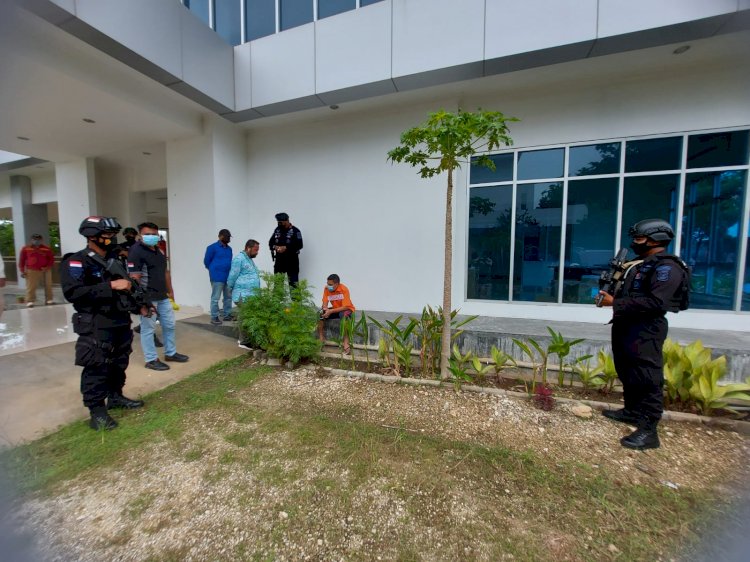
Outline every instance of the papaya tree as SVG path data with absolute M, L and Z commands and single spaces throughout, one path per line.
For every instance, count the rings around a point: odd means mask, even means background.
M 507 124 L 517 119 L 507 117 L 496 111 L 486 111 L 466 112 L 459 109 L 456 113 L 441 110 L 430 114 L 426 122 L 401 134 L 400 145 L 388 152 L 388 159 L 393 163 L 405 162 L 418 169 L 421 178 L 430 178 L 445 173 L 447 177 L 444 250 L 443 320 L 441 342 L 440 376 L 447 379 L 450 353 L 451 331 L 452 222 L 453 172 L 469 162 L 495 170 L 495 165 L 488 152 L 512 144 Z

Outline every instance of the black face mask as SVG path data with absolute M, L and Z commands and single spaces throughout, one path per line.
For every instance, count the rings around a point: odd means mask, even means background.
M 134 241 L 136 237 L 132 235 L 129 235 L 125 236 L 126 241 L 131 242 L 133 242 Z
M 651 247 L 647 242 L 641 243 L 632 242 L 629 247 L 639 256 L 645 254 Z
M 118 242 L 116 236 L 111 238 L 106 238 L 98 236 L 98 237 L 92 239 L 93 243 L 98 247 L 103 250 L 110 252 L 113 248 L 118 247 Z

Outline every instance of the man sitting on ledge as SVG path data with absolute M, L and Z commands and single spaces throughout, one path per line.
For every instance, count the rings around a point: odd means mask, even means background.
M 327 284 L 323 291 L 322 306 L 318 328 L 318 336 L 321 341 L 325 341 L 324 334 L 324 324 L 326 320 L 340 318 L 351 317 L 355 309 L 350 297 L 349 289 L 340 282 L 340 277 L 336 274 L 330 274 L 327 279 Z M 343 335 L 343 351 L 347 354 L 351 352 L 348 336 L 345 332 Z

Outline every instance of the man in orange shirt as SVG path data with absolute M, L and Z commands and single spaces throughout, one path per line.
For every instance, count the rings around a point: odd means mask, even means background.
M 46 304 L 54 304 L 53 299 L 51 269 L 54 264 L 54 256 L 52 250 L 47 246 L 42 243 L 42 236 L 39 234 L 32 234 L 30 244 L 25 246 L 21 249 L 19 261 L 19 268 L 21 272 L 21 276 L 26 279 L 27 284 L 26 295 L 26 303 L 27 307 L 33 307 L 36 299 L 36 290 L 40 282 L 44 282 L 45 290 Z
M 330 274 L 327 279 L 327 284 L 323 291 L 322 308 L 318 325 L 318 336 L 321 341 L 325 341 L 324 334 L 324 324 L 326 320 L 351 317 L 356 308 L 351 301 L 349 291 L 346 286 L 340 283 L 340 277 L 336 274 Z M 350 344 L 347 333 L 343 334 L 343 349 L 346 354 L 350 353 Z

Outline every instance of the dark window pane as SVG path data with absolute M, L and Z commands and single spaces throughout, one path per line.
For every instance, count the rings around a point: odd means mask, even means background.
M 748 163 L 748 131 L 716 133 L 690 136 L 688 142 L 687 168 L 693 168 L 743 165 Z
M 185 0 L 185 6 L 198 17 L 208 26 L 210 21 L 209 16 L 209 0 Z
M 565 265 L 563 289 L 563 302 L 591 304 L 598 291 L 598 281 L 601 271 L 607 268 L 607 264 L 614 254 L 616 227 L 618 190 L 619 178 L 606 178 L 604 179 L 578 180 L 568 182 L 568 191 L 565 254 Z
M 262 37 L 274 34 L 276 30 L 276 11 L 275 0 L 245 0 L 246 34 L 246 39 L 249 41 Z
M 569 153 L 569 176 L 577 176 L 610 174 L 619 173 L 620 164 L 620 143 L 602 144 L 571 147 Z
M 356 0 L 318 0 L 318 19 L 320 19 L 341 13 L 347 11 L 352 10 L 356 8 Z
M 518 185 L 517 189 L 513 300 L 523 301 L 556 302 L 558 284 L 556 270 L 559 265 L 561 221 L 562 182 Z
M 665 138 L 631 141 L 626 142 L 626 157 L 625 172 L 640 172 L 677 169 L 681 167 L 681 159 L 682 137 Z
M 313 21 L 313 0 L 279 0 L 280 8 L 280 29 L 285 30 L 299 26 Z
M 227 42 L 232 45 L 239 45 L 241 42 L 241 0 L 214 0 L 214 23 L 216 32 Z
M 750 311 L 750 225 L 749 225 L 742 240 L 739 242 L 746 245 L 746 260 L 743 285 L 742 290 L 742 304 L 741 309 L 744 311 Z M 746 187 L 747 190 L 750 187 Z
M 379 2 L 384 1 L 382 0 L 360 0 L 360 7 L 362 7 L 373 4 Z
M 510 245 L 512 201 L 512 186 L 493 186 L 470 189 L 469 243 L 469 254 L 467 278 L 467 298 L 474 299 L 509 300 Z
M 564 149 L 549 149 L 545 150 L 519 152 L 518 169 L 518 180 L 531 179 L 537 179 L 562 177 L 563 173 L 563 169 Z
M 679 180 L 679 175 L 675 174 L 668 175 L 632 177 L 625 179 L 623 198 L 622 229 L 621 234 L 621 246 L 626 247 L 630 244 L 631 240 L 628 234 L 629 228 L 638 221 L 650 218 L 658 218 L 667 221 L 675 228 L 675 217 Z M 673 247 L 671 244 L 666 250 L 673 251 Z
M 494 162 L 496 169 L 493 171 L 486 167 L 474 163 L 476 159 L 472 158 L 472 163 L 470 171 L 470 183 L 474 184 L 512 181 L 513 175 L 513 154 L 496 154 L 489 157 Z
M 742 241 L 740 235 L 746 175 L 744 171 L 697 173 L 688 174 L 686 179 L 681 247 L 681 256 L 693 269 L 691 299 L 691 308 L 722 310 L 732 310 L 738 275 L 737 266 Z

